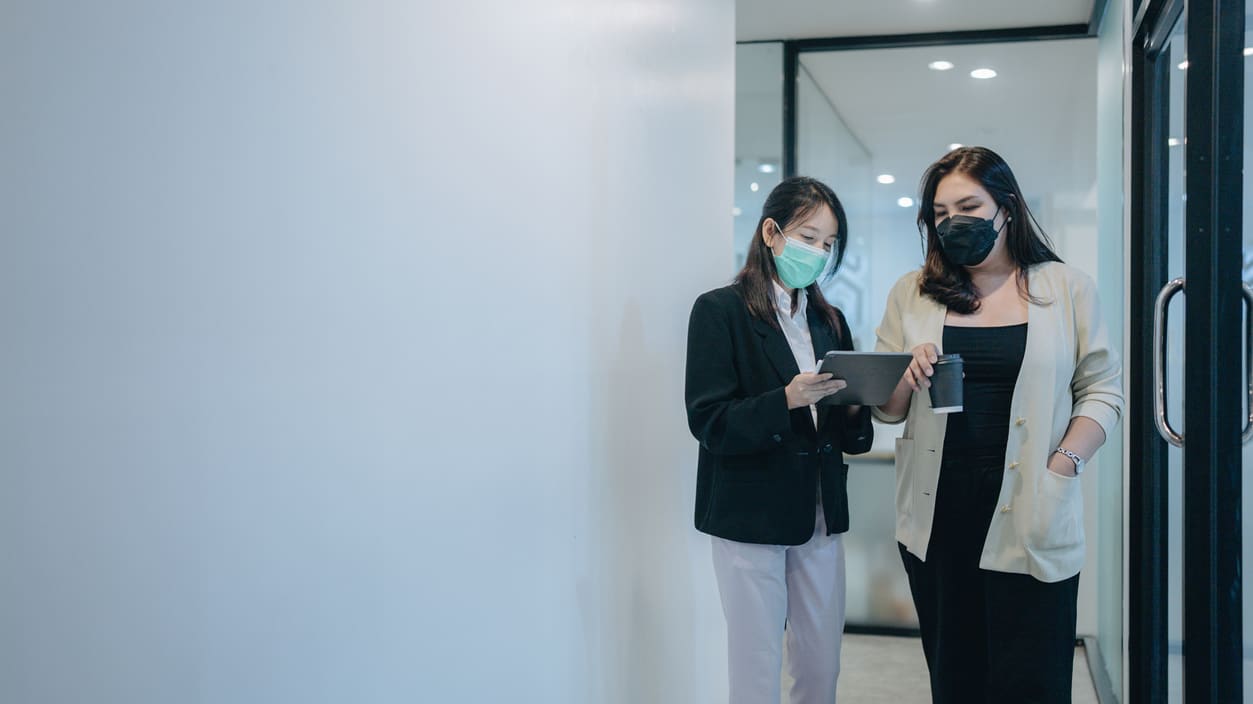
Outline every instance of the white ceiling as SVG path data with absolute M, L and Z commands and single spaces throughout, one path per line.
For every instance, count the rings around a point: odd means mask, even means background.
M 899 34 L 1013 28 L 1053 25 L 1087 24 L 1094 5 L 1093 0 L 736 0 L 737 41 Z
M 881 187 L 884 196 L 914 196 L 923 169 L 947 150 L 948 143 L 988 146 L 1002 154 L 1011 164 L 1027 192 L 1071 190 L 1096 176 L 1088 172 L 1095 143 L 1096 39 L 1075 40 L 900 49 L 806 53 L 801 56 L 802 67 L 811 74 L 855 136 L 869 149 L 876 171 L 895 175 L 898 183 Z M 971 69 L 992 67 L 999 75 L 990 81 L 970 78 Z M 952 62 L 956 68 L 942 73 L 928 69 L 928 63 L 942 59 Z
M 891 173 L 897 183 L 872 186 L 872 210 L 892 219 L 907 211 L 896 205 L 898 197 L 917 197 L 918 181 L 926 167 L 945 152 L 950 143 L 988 146 L 1008 159 L 1030 202 L 1060 216 L 1092 206 L 1095 167 L 1097 41 L 1093 39 L 888 49 L 808 52 L 801 55 L 802 69 L 812 77 L 850 131 L 869 153 L 874 173 Z M 738 0 L 741 38 L 865 35 L 1087 23 L 1092 0 L 963 0 L 838 0 L 822 2 L 815 0 Z M 778 161 L 781 154 L 782 114 L 782 51 L 779 43 L 741 45 L 737 51 L 737 154 L 749 163 Z M 760 193 L 737 192 L 737 204 L 755 215 L 772 180 L 765 176 L 766 186 Z M 999 76 L 990 80 L 973 79 L 970 70 L 983 67 L 995 69 Z M 950 72 L 930 71 L 928 63 L 943 59 L 956 65 Z M 857 183 L 832 183 L 838 192 L 851 191 Z

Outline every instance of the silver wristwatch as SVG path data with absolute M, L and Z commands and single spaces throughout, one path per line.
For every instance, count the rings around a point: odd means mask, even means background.
M 1074 462 L 1076 476 L 1082 473 L 1085 464 L 1085 460 L 1077 454 L 1060 446 L 1055 451 L 1055 452 L 1063 455 Z

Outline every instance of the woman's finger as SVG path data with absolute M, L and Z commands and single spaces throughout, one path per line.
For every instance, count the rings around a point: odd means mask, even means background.
M 934 370 L 932 366 L 938 359 L 938 349 L 934 343 L 926 343 L 917 347 L 915 356 L 924 372 L 927 376 L 931 376 Z
M 920 355 L 915 356 L 915 361 L 923 376 L 930 377 L 933 373 L 933 368 L 928 357 L 928 353 L 925 352 Z
M 926 364 L 925 360 L 921 360 L 915 359 L 915 377 L 918 384 L 924 388 L 929 388 L 931 384 L 929 378 L 933 370 Z
M 914 367 L 914 363 L 911 362 L 911 366 L 907 368 L 905 374 L 906 379 L 912 390 L 916 392 L 919 391 L 919 386 L 916 373 Z

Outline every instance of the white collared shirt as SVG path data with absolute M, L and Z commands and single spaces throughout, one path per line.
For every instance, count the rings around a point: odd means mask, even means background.
M 807 319 L 807 292 L 803 289 L 797 289 L 798 301 L 795 313 L 791 313 L 792 309 L 792 294 L 776 281 L 773 283 L 775 298 L 777 318 L 801 373 L 808 373 L 816 371 L 817 367 L 811 335 Z M 815 426 L 817 426 L 817 407 L 811 404 L 810 408 Z

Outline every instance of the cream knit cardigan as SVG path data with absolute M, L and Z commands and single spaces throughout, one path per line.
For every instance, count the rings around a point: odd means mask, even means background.
M 1102 323 L 1096 287 L 1090 276 L 1062 263 L 1050 262 L 1033 266 L 1028 273 L 1029 292 L 1039 303 L 1029 303 L 1026 351 L 1013 395 L 1003 483 L 982 553 L 980 567 L 988 570 L 1029 574 L 1044 582 L 1057 582 L 1076 575 L 1084 562 L 1083 499 L 1078 480 L 1048 472 L 1046 464 L 1074 416 L 1091 417 L 1111 438 L 1123 407 L 1120 363 Z M 932 413 L 927 392 L 914 393 L 905 416 L 891 417 L 875 409 L 874 416 L 887 423 L 905 422 L 904 436 L 896 442 L 896 538 L 912 553 L 925 561 L 931 533 L 947 416 Z M 919 294 L 919 271 L 900 278 L 891 291 L 883 319 L 877 331 L 876 351 L 907 352 L 928 341 L 941 348 L 946 307 Z

